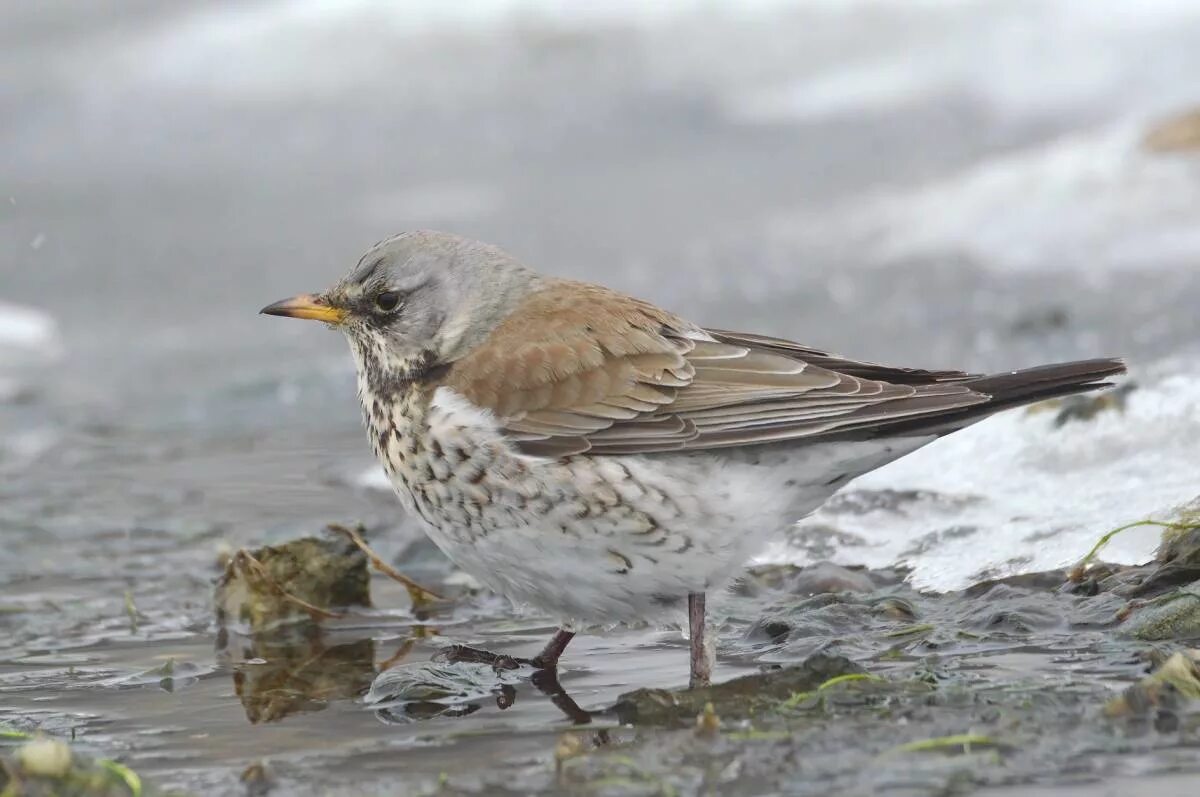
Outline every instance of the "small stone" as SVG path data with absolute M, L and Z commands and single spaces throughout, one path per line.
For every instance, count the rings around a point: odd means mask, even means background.
M 876 587 L 869 576 L 862 572 L 857 572 L 830 562 L 821 562 L 801 570 L 791 579 L 787 587 L 791 593 L 801 595 L 811 595 L 841 592 L 872 592 Z
M 871 609 L 872 613 L 889 619 L 910 622 L 916 620 L 918 616 L 917 610 L 911 602 L 903 598 L 895 596 L 889 596 L 872 604 Z
M 1200 699 L 1200 651 L 1188 650 L 1174 653 L 1163 662 L 1153 673 L 1127 689 L 1119 696 L 1109 701 L 1105 708 L 1105 715 L 1112 718 L 1146 714 L 1158 709 L 1175 709 L 1180 702 Z
M 559 738 L 554 749 L 554 756 L 557 770 L 561 771 L 564 762 L 584 754 L 586 746 L 583 741 L 576 733 L 564 733 Z
M 62 778 L 70 772 L 72 765 L 72 754 L 68 745 L 60 740 L 47 738 L 40 738 L 27 742 L 15 754 L 23 775 L 52 778 Z
M 1109 412 L 1124 412 L 1129 394 L 1137 389 L 1137 383 L 1127 382 L 1117 387 L 1099 394 L 1075 395 L 1051 400 L 1058 411 L 1052 423 L 1056 429 L 1072 422 L 1093 420 L 1099 414 Z M 1033 411 L 1041 405 L 1033 405 L 1029 411 Z M 1052 402 L 1042 402 L 1050 407 Z
M 366 555 L 351 542 L 341 537 L 324 536 L 303 538 L 246 552 L 248 564 L 243 563 L 243 551 L 232 557 L 216 587 L 215 600 L 219 625 L 245 623 L 252 631 L 260 632 L 290 621 L 311 619 L 311 615 L 296 603 L 296 599 L 323 610 L 370 605 L 368 561 Z
M 696 732 L 698 736 L 714 736 L 718 734 L 720 729 L 720 720 L 716 712 L 712 702 L 707 702 L 704 707 L 703 711 L 697 716 L 696 723 Z
M 273 778 L 265 763 L 260 759 L 249 764 L 239 778 L 245 786 L 248 797 L 261 797 L 269 792 L 273 785 Z
M 1200 634 L 1200 584 L 1180 589 L 1175 594 L 1159 598 L 1131 617 L 1123 626 L 1124 633 L 1134 638 L 1147 641 L 1194 638 Z

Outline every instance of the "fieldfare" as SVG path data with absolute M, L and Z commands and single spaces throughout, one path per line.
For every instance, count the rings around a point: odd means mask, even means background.
M 267 314 L 324 321 L 346 333 L 357 369 L 358 393 L 371 445 L 402 503 L 452 561 L 497 593 L 551 614 L 562 626 L 543 652 L 528 663 L 552 669 L 575 631 L 589 624 L 652 619 L 688 606 L 693 686 L 709 682 L 711 659 L 704 641 L 704 594 L 727 584 L 766 541 L 811 512 L 850 480 L 994 413 L 1047 398 L 1099 388 L 1125 368 L 1118 359 L 1085 360 L 992 375 L 891 367 L 853 360 L 769 336 L 704 328 L 647 302 L 592 284 L 542 276 L 493 246 L 444 233 L 421 231 L 398 235 L 371 247 L 347 276 L 323 293 L 285 299 L 261 310 Z

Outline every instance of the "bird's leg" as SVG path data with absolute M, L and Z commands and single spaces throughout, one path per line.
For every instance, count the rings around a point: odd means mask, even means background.
M 465 662 L 489 664 L 499 669 L 516 669 L 522 665 L 528 665 L 538 669 L 554 669 L 562 653 L 575 633 L 560 629 L 537 656 L 532 659 L 511 656 L 462 645 L 452 645 L 442 650 L 435 656 L 436 660 L 450 663 Z
M 581 708 L 567 693 L 558 681 L 556 669 L 551 668 L 540 670 L 532 675 L 531 681 L 536 688 L 551 699 L 552 703 L 564 713 L 573 723 L 578 725 L 591 723 L 592 719 L 591 713 Z
M 689 633 L 690 637 L 690 671 L 689 688 L 693 689 L 710 686 L 712 663 L 710 659 L 705 637 L 705 594 L 701 592 L 688 594 Z
M 538 655 L 533 658 L 531 662 L 533 666 L 539 669 L 555 669 L 559 659 L 569 643 L 576 633 L 559 629 Z

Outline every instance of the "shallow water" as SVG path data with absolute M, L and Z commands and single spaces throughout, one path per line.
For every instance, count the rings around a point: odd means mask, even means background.
M 449 24 L 432 13 L 397 20 L 375 3 L 124 4 L 118 13 L 12 3 L 0 12 L 0 186 L 0 722 L 74 736 L 82 749 L 123 759 L 154 782 L 196 793 L 230 793 L 248 762 L 267 757 L 282 794 L 434 789 L 445 771 L 452 790 L 555 790 L 553 745 L 571 721 L 526 681 L 507 710 L 485 701 L 469 716 L 387 725 L 354 695 L 413 632 L 404 592 L 376 578 L 376 612 L 327 642 L 337 676 L 309 710 L 251 725 L 233 678 L 250 667 L 218 653 L 210 595 L 221 550 L 314 534 L 325 522 L 362 520 L 385 558 L 396 559 L 417 536 L 388 496 L 373 488 L 343 342 L 318 328 L 255 316 L 266 302 L 331 282 L 372 241 L 410 226 L 445 227 L 502 244 L 544 271 L 608 282 L 715 326 L 761 330 L 879 361 L 988 370 L 1108 353 L 1128 356 L 1138 385 L 1123 410 L 1054 428 L 1053 416 L 1009 413 L 869 477 L 765 554 L 770 561 L 908 566 L 921 589 L 960 589 L 982 578 L 1067 566 L 1106 529 L 1149 515 L 1164 517 L 1200 492 L 1200 393 L 1192 376 L 1200 359 L 1195 204 L 1200 178 L 1195 154 L 1151 155 L 1139 140 L 1156 118 L 1200 102 L 1180 76 L 1200 69 L 1200 14 L 1190 2 L 1143 3 L 1133 20 L 1120 3 L 936 4 L 895 2 L 765 4 L 737 14 L 679 4 L 657 16 L 628 8 L 596 21 L 494 4 L 485 24 Z M 1013 707 L 1015 752 L 996 762 L 932 761 L 909 781 L 875 757 L 904 739 L 974 730 L 983 719 L 961 705 L 885 719 L 838 713 L 788 726 L 790 739 L 694 748 L 689 734 L 644 731 L 633 750 L 683 774 L 673 789 L 760 793 L 829 789 L 900 793 L 1175 772 L 1194 767 L 1194 736 L 1095 725 L 1102 696 L 1141 673 L 1134 644 L 1068 621 L 1072 606 L 1052 600 L 1029 627 L 986 645 L 955 636 L 983 607 L 972 599 L 912 597 L 947 637 L 882 660 L 887 630 L 816 608 L 782 647 L 743 636 L 779 596 L 733 602 L 717 676 L 723 679 L 834 646 L 889 678 L 943 665 L 975 687 L 971 704 L 995 692 L 1066 686 L 1073 697 L 1043 714 Z M 678 630 L 613 630 L 573 642 L 561 682 L 583 708 L 601 709 L 632 688 L 681 685 L 687 660 Z M 531 654 L 548 628 L 483 598 L 427 623 L 441 634 L 416 640 L 407 660 L 427 660 L 447 639 Z M 1105 554 L 1128 563 L 1150 557 L 1154 532 L 1119 537 Z M 657 789 L 626 775 L 612 790 Z M 153 670 L 175 661 L 169 685 Z M 274 649 L 283 662 L 306 652 Z

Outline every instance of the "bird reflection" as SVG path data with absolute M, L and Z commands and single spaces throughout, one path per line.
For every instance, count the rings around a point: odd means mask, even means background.
M 290 715 L 323 710 L 332 700 L 355 700 L 367 694 L 378 675 L 404 662 L 418 640 L 431 634 L 431 630 L 418 625 L 388 658 L 376 661 L 380 644 L 368 637 L 339 643 L 331 641 L 335 636 L 313 621 L 291 624 L 245 636 L 222 628 L 217 641 L 220 657 L 230 665 L 236 693 L 245 710 L 247 718 L 253 724 L 279 721 Z M 376 708 L 376 717 L 389 724 L 404 724 L 432 719 L 463 717 L 473 714 L 490 702 L 503 711 L 515 705 L 519 693 L 512 683 L 497 682 L 488 697 L 457 702 L 415 699 Z M 593 715 L 579 706 L 560 684 L 555 669 L 536 670 L 530 679 L 533 686 L 548 698 L 575 725 L 591 723 Z

